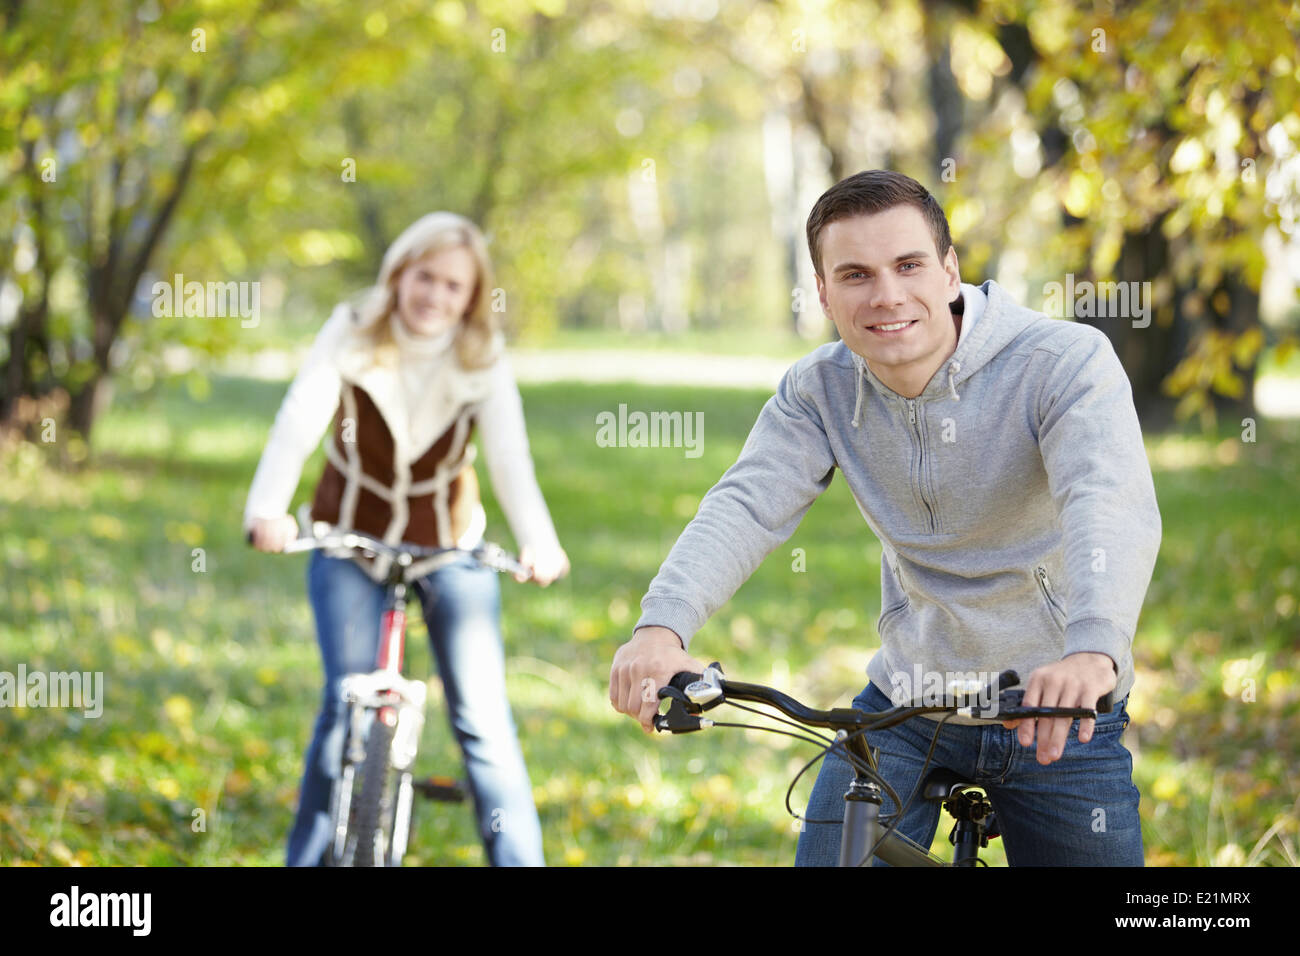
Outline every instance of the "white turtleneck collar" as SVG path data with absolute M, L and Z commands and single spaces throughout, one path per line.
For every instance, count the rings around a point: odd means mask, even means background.
M 432 336 L 419 335 L 411 331 L 395 311 L 390 316 L 390 327 L 401 354 L 405 356 L 432 358 L 445 353 L 454 340 L 457 330 L 455 326 L 442 333 Z

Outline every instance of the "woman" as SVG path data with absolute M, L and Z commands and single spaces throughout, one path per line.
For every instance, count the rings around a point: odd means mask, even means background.
M 492 272 L 485 241 L 472 222 L 450 212 L 427 214 L 402 233 L 385 254 L 377 283 L 357 306 L 340 305 L 322 328 L 277 415 L 250 490 L 243 522 L 258 549 L 276 553 L 298 534 L 297 522 L 287 512 L 303 466 L 333 418 L 326 465 L 310 506 L 310 518 L 380 538 L 430 547 L 472 547 L 480 541 L 487 521 L 479 498 L 470 439 L 477 424 L 493 486 L 533 580 L 544 586 L 570 570 L 534 476 L 519 394 L 503 352 L 503 339 L 491 308 Z M 453 730 L 462 750 L 488 860 L 494 865 L 544 865 L 538 819 L 505 690 L 496 574 L 465 559 L 419 576 L 415 584 L 446 693 Z M 342 676 L 374 669 L 387 560 L 333 555 L 313 550 L 306 576 L 326 675 L 322 705 L 306 760 L 299 808 L 288 846 L 288 865 L 316 865 L 329 843 L 329 792 L 340 762 L 344 731 L 339 693 Z

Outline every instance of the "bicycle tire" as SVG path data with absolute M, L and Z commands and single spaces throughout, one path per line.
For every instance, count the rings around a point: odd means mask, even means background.
M 357 867 L 383 866 L 387 863 L 391 839 L 392 815 L 391 808 L 393 797 L 391 785 L 390 757 L 395 728 L 376 718 L 370 729 L 363 766 L 363 780 L 354 823 L 355 839 L 349 841 L 351 865 Z

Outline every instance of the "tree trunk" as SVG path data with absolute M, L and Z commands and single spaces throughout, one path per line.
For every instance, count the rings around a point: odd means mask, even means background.
M 92 323 L 93 351 L 92 355 L 93 369 L 91 378 L 70 398 L 68 426 L 89 443 L 91 430 L 99 415 L 106 409 L 112 394 L 109 372 L 109 354 L 127 310 L 127 301 L 117 298 L 107 301 L 110 291 L 92 282 L 90 292 L 99 294 L 90 301 Z M 100 273 L 101 281 L 107 278 Z
M 103 372 L 96 370 L 92 378 L 70 400 L 67 423 L 68 427 L 88 442 L 91 430 L 96 419 L 107 407 L 111 399 L 112 391 L 111 383 Z
M 1159 430 L 1172 424 L 1176 399 L 1164 394 L 1160 386 L 1185 352 L 1189 336 L 1186 320 L 1176 293 L 1171 303 L 1160 311 L 1152 301 L 1150 320 L 1146 327 L 1134 327 L 1134 321 L 1144 321 L 1131 314 L 1081 319 L 1098 328 L 1108 336 L 1130 379 L 1135 407 L 1144 429 Z M 1129 288 L 1144 289 L 1141 284 L 1169 271 L 1169 242 L 1162 232 L 1163 215 L 1140 231 L 1126 233 L 1115 272 L 1115 281 L 1138 284 Z M 1163 325 L 1156 317 L 1157 311 L 1173 312 L 1173 321 Z
M 1181 396 L 1166 395 L 1161 385 L 1194 346 L 1199 326 L 1238 336 L 1258 324 L 1259 295 L 1238 276 L 1229 274 L 1208 297 L 1189 287 L 1175 288 L 1170 300 L 1160 305 L 1151 301 L 1150 325 L 1135 328 L 1133 315 L 1079 318 L 1106 333 L 1131 380 L 1135 408 L 1144 429 L 1158 431 L 1175 425 L 1174 411 Z M 1126 233 L 1116 271 L 1116 281 L 1141 284 L 1170 273 L 1170 243 L 1162 232 L 1163 215 L 1142 231 Z M 1253 394 L 1257 359 L 1245 370 L 1233 368 L 1244 383 L 1244 392 L 1238 399 L 1212 392 L 1210 399 L 1217 415 L 1235 421 L 1255 415 Z M 1204 322 L 1191 319 L 1186 303 L 1193 294 L 1203 299 Z M 1165 323 L 1156 318 L 1163 313 Z
M 950 19 L 939 10 L 928 9 L 923 5 L 922 10 L 925 20 L 924 34 L 929 61 L 928 74 L 928 95 L 935 122 L 935 131 L 932 156 L 935 169 L 943 173 L 945 160 L 955 158 L 955 148 L 962 129 L 964 99 L 958 86 L 951 68 Z
M 21 308 L 9 333 L 8 339 L 9 351 L 3 371 L 3 385 L 0 391 L 0 422 L 9 422 L 20 396 L 30 394 L 30 365 L 27 354 L 33 330 L 44 322 L 44 317 L 47 310 L 47 300 L 43 297 L 35 309 Z
M 367 236 L 366 252 L 372 276 L 377 276 L 382 265 L 382 259 L 389 242 L 388 234 L 384 226 L 382 208 L 373 191 L 362 176 L 360 181 L 349 184 L 351 192 L 356 196 L 359 217 L 363 233 Z M 342 124 L 350 141 L 353 155 L 360 155 L 368 149 L 370 144 L 362 113 L 362 108 L 354 96 L 343 104 L 341 115 Z
M 1259 293 L 1247 285 L 1239 275 L 1226 275 L 1211 301 L 1213 310 L 1213 299 L 1221 292 L 1226 293 L 1227 307 L 1222 315 L 1216 310 L 1211 313 L 1218 329 L 1236 336 L 1260 325 L 1259 316 Z M 1258 355 L 1251 360 L 1247 369 L 1233 368 L 1244 384 L 1242 396 L 1235 398 L 1215 393 L 1211 396 L 1216 415 L 1221 419 L 1239 424 L 1243 418 L 1256 416 L 1257 412 L 1254 402 L 1254 389 L 1258 367 Z

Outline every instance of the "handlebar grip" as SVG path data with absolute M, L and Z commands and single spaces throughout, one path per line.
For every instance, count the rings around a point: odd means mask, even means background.
M 253 544 L 253 532 L 250 528 L 249 530 L 247 530 L 245 535 L 246 543 Z
M 689 672 L 679 672 L 669 681 L 669 686 L 673 687 L 684 692 L 687 686 L 694 682 L 702 680 L 702 674 Z
M 1097 703 L 1096 710 L 1098 714 L 1109 713 L 1113 710 L 1113 692 L 1108 692 L 1100 698 Z

